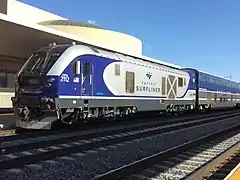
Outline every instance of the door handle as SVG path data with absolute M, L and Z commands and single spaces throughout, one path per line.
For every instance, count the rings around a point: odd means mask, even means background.
M 81 84 L 83 84 L 84 80 L 83 74 L 81 74 Z

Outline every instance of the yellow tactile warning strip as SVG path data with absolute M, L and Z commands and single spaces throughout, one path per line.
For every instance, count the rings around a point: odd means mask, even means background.
M 226 177 L 224 180 L 240 180 L 240 162 Z

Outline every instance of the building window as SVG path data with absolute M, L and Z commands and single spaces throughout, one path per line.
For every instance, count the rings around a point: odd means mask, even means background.
M 119 64 L 115 64 L 115 74 L 116 76 L 120 76 L 120 65 Z
M 134 93 L 135 79 L 135 74 L 132 72 L 128 72 L 127 70 L 126 75 L 126 92 L 129 93 Z
M 7 87 L 7 83 L 8 85 L 7 80 L 7 73 L 0 73 L 0 87 Z
M 179 87 L 183 87 L 183 78 L 180 78 L 179 76 L 178 81 L 178 85 Z

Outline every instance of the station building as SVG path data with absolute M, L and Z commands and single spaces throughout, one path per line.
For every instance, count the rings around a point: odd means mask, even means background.
M 100 46 L 132 55 L 141 56 L 142 54 L 142 44 L 141 40 L 133 36 L 126 34 L 110 30 L 93 24 L 82 22 L 76 22 L 29 5 L 16 0 L 0 0 L 0 79 L 0 108 L 10 108 L 12 107 L 10 99 L 13 96 L 14 88 L 15 75 L 30 55 L 38 49 L 49 44 L 54 42 L 58 44 L 78 42 Z

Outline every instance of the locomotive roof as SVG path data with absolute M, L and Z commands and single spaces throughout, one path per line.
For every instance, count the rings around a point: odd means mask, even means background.
M 110 56 L 110 57 L 115 55 L 117 54 L 119 56 L 124 56 L 124 58 L 132 58 L 136 60 L 140 60 L 151 63 L 161 65 L 166 66 L 170 68 L 180 69 L 179 70 L 185 68 L 174 64 L 169 63 L 159 60 L 145 56 L 141 55 L 139 56 L 135 55 L 131 55 L 124 53 L 115 51 L 108 49 L 95 46 L 91 45 L 89 45 L 81 44 L 81 43 L 77 45 L 82 45 L 87 46 L 93 51 L 96 53 L 97 53 Z
M 144 62 L 153 63 L 153 65 L 155 64 L 165 66 L 167 67 L 176 69 L 181 71 L 183 68 L 183 67 L 172 64 L 162 61 L 154 59 L 149 57 L 143 56 L 135 56 L 129 55 L 122 53 L 120 53 L 112 51 L 108 51 L 108 50 L 95 47 L 91 46 L 87 46 L 97 55 L 100 54 L 100 55 L 108 57 L 115 59 L 127 60 L 132 61 L 138 61 L 142 60 Z
M 66 67 L 76 58 L 81 55 L 89 54 L 93 54 L 93 55 L 105 57 L 118 60 L 125 60 L 129 62 L 139 63 L 144 62 L 149 62 L 149 66 L 153 65 L 152 66 L 154 68 L 162 68 L 160 67 L 153 66 L 156 65 L 162 65 L 166 67 L 166 68 L 175 69 L 176 71 L 176 73 L 184 75 L 186 72 L 178 68 L 164 64 L 158 63 L 160 62 L 154 62 L 150 60 L 152 59 L 147 60 L 140 57 L 128 56 L 120 53 L 107 51 L 90 46 L 82 45 L 74 45 L 68 48 L 67 48 L 63 55 L 61 56 L 60 57 L 56 63 L 54 64 L 52 69 L 50 69 L 49 74 L 52 75 L 60 75 L 65 68 Z

